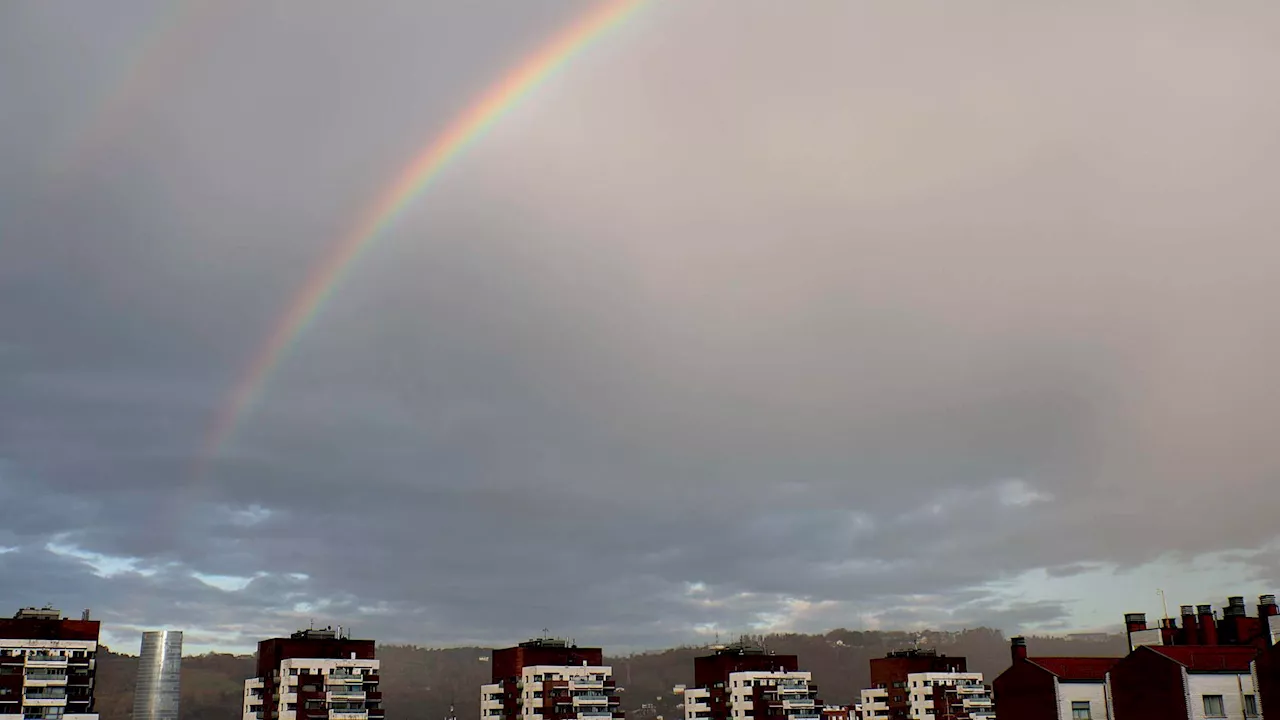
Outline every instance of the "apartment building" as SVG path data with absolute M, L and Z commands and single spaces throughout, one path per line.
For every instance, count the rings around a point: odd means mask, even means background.
M 982 673 L 974 672 L 960 673 L 912 673 L 907 676 L 907 686 L 909 703 L 908 716 L 914 720 L 995 720 L 991 688 L 984 683 Z
M 513 647 L 492 651 L 492 682 L 481 687 L 481 720 L 496 718 L 508 720 L 594 720 L 624 718 L 612 669 L 604 664 L 601 648 L 581 648 L 564 640 L 544 638 L 530 640 Z
M 1148 720 L 1218 718 L 1249 720 L 1260 717 L 1272 687 L 1280 688 L 1280 680 L 1274 677 L 1269 660 L 1280 626 L 1280 613 L 1274 595 L 1260 596 L 1256 616 L 1250 616 L 1242 596 L 1230 597 L 1219 615 L 1212 605 L 1181 606 L 1177 618 L 1163 618 L 1157 627 L 1148 627 L 1146 613 L 1127 613 L 1124 618 L 1130 653 L 1124 658 L 1028 657 L 1024 639 L 1012 639 L 1013 665 L 994 681 L 994 695 L 999 717 L 1017 720 Z
M 1251 668 L 1258 651 L 1251 646 L 1211 646 L 1141 646 L 1117 663 L 1109 673 L 1109 686 L 1114 720 L 1198 720 L 1202 718 L 1218 718 L 1228 720 L 1254 720 L 1260 717 L 1260 706 Z
M 243 720 L 383 720 L 384 713 L 379 685 L 379 666 L 373 640 L 354 640 L 327 628 L 302 630 L 288 637 L 264 640 L 259 643 L 257 655 L 257 676 L 245 681 Z
M 1012 666 L 993 681 L 993 696 L 999 718 L 1023 720 L 1111 720 L 1107 673 L 1119 662 L 1119 658 L 1073 657 L 1029 657 L 1025 638 L 1016 637 L 1011 640 Z
M 888 653 L 885 658 L 873 658 L 870 662 L 870 687 L 861 691 L 859 704 L 863 718 L 888 718 L 892 720 L 906 720 L 913 717 L 913 708 L 923 713 L 926 706 L 925 694 L 929 696 L 928 703 L 931 708 L 934 689 L 934 678 L 951 678 L 954 683 L 971 683 L 974 675 L 981 683 L 981 674 L 967 672 L 967 660 L 963 657 L 949 657 L 928 649 L 911 649 Z M 917 689 L 916 700 L 912 699 L 911 684 L 913 674 Z M 927 675 L 930 679 L 928 687 L 922 685 Z M 938 687 L 945 688 L 946 684 L 939 681 Z
M 10 619 L 0 619 L 0 720 L 97 720 L 98 716 L 94 711 L 94 695 L 99 629 L 99 621 L 90 620 L 87 609 L 80 620 L 63 619 L 59 610 L 46 608 L 22 608 Z
M 730 646 L 716 648 L 711 655 L 695 658 L 695 686 L 683 690 L 686 719 L 735 720 L 750 718 L 757 720 L 821 720 L 824 709 L 810 672 L 798 670 L 798 656 L 772 654 L 743 642 Z

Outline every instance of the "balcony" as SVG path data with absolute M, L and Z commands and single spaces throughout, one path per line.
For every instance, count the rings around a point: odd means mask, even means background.
M 67 704 L 67 700 L 65 696 L 60 697 L 38 696 L 27 695 L 23 702 L 24 706 L 35 707 L 63 707 Z
M 330 710 L 328 715 L 331 720 L 366 720 L 370 714 L 367 710 Z
M 26 686 L 31 687 L 65 686 L 68 680 L 68 676 L 64 674 L 37 672 L 28 672 L 24 678 Z
M 329 684 L 333 684 L 340 683 L 344 684 L 355 683 L 361 683 L 365 681 L 366 676 L 361 674 L 349 673 L 331 673 L 324 676 Z
M 583 680 L 573 679 L 568 683 L 568 687 L 575 690 L 602 690 L 604 687 L 604 680 L 581 679 Z
M 339 687 L 331 689 L 326 694 L 327 701 L 362 701 L 366 699 L 366 694 L 358 688 L 352 689 L 344 689 Z

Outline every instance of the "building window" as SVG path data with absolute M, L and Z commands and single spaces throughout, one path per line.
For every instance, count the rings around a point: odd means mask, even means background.
M 1072 715 L 1072 720 L 1092 720 L 1091 711 L 1091 701 L 1072 701 L 1071 705 Z
M 1259 714 L 1256 695 L 1246 694 L 1243 699 L 1244 701 L 1244 713 L 1246 717 L 1258 717 Z
M 1225 717 L 1224 704 L 1222 695 L 1204 695 L 1203 700 L 1204 712 L 1206 717 Z

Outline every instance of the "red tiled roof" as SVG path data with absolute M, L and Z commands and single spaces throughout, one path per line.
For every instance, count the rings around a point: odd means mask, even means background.
M 1248 672 L 1252 662 L 1258 654 L 1258 649 L 1251 646 L 1147 646 L 1151 650 L 1164 656 L 1182 665 L 1191 671 L 1223 671 Z
M 1105 676 L 1120 659 L 1116 658 L 1091 657 L 1032 657 L 1027 660 L 1063 680 L 1100 681 L 1105 680 Z

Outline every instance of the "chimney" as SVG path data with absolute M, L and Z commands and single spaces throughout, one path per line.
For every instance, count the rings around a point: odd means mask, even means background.
M 1020 660 L 1025 660 L 1028 656 L 1028 651 L 1025 637 L 1018 636 L 1011 639 L 1011 653 L 1013 662 L 1016 663 Z
M 1129 613 L 1125 615 L 1126 630 L 1130 633 L 1147 629 L 1145 613 Z
M 1259 597 L 1258 614 L 1260 618 L 1262 618 L 1280 615 L 1280 608 L 1277 607 L 1276 598 L 1275 594 L 1267 594 Z
M 1211 605 L 1200 605 L 1196 607 L 1199 615 L 1199 640 L 1201 645 L 1218 645 L 1216 621 L 1215 615 Z
M 1182 630 L 1180 645 L 1195 645 L 1199 644 L 1198 624 L 1194 606 L 1188 605 L 1183 605 L 1180 609 L 1180 613 L 1182 617 Z
M 1228 598 L 1228 602 L 1223 613 L 1224 617 L 1242 617 L 1247 616 L 1244 597 L 1240 596 L 1233 596 Z

